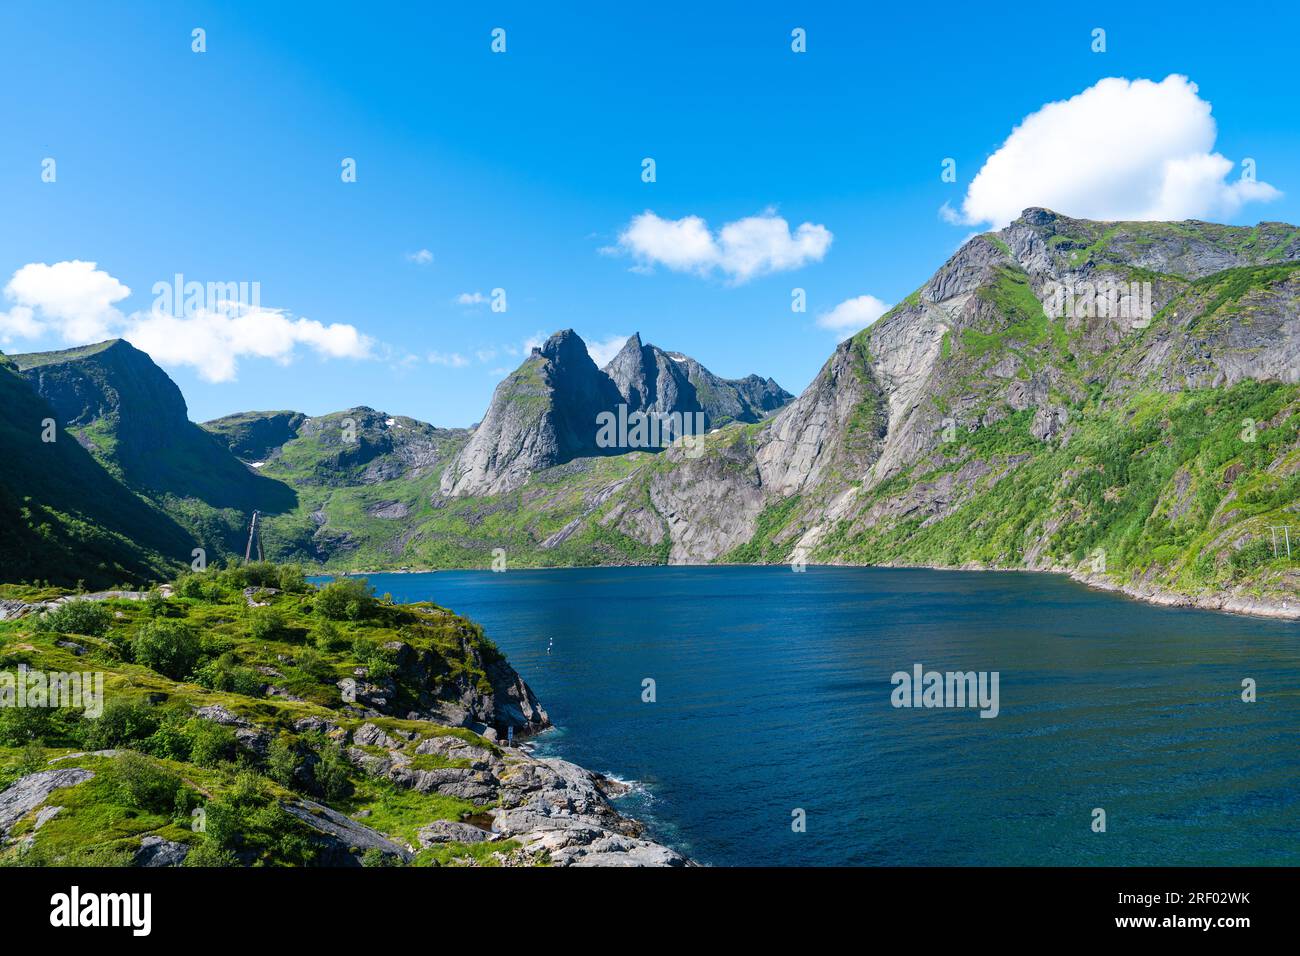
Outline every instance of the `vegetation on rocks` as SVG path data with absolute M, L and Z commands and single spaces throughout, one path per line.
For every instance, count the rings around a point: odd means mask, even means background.
M 366 771 L 359 755 L 386 751 L 356 744 L 351 735 L 365 724 L 395 736 L 413 756 L 418 742 L 440 740 L 495 751 L 495 745 L 474 731 L 429 719 L 381 716 L 372 698 L 361 704 L 338 686 L 345 679 L 384 684 L 390 712 L 433 715 L 439 684 L 480 695 L 494 693 L 488 670 L 501 656 L 477 626 L 435 605 L 399 606 L 373 595 L 362 580 L 349 579 L 313 589 L 296 569 L 257 564 L 184 576 L 170 590 L 146 600 L 73 601 L 0 624 L 0 671 L 104 672 L 106 702 L 98 717 L 70 707 L 0 707 L 0 790 L 58 771 L 86 771 L 10 819 L 0 812 L 0 861 L 7 865 L 128 865 L 141 862 L 154 837 L 164 846 L 178 846 L 188 866 L 301 865 L 336 863 L 494 864 L 510 856 L 518 844 L 504 839 L 464 847 L 452 842 L 421 853 L 415 831 L 439 820 L 460 821 L 490 809 L 492 802 L 412 789 Z M 367 848 L 310 823 L 327 805 L 374 838 Z M 412 763 L 421 770 L 467 766 L 461 761 L 422 752 Z M 10 599 L 50 599 L 51 591 L 9 588 Z M 416 655 L 425 655 L 426 668 L 402 667 Z

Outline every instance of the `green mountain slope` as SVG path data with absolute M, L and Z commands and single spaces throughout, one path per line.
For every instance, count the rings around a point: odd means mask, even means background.
M 33 390 L 51 405 L 58 419 L 106 468 L 126 485 L 160 505 L 199 540 L 211 558 L 243 552 L 245 530 L 252 510 L 283 514 L 296 506 L 296 494 L 285 484 L 260 476 L 233 456 L 226 444 L 189 420 L 184 399 L 174 382 L 146 355 L 120 339 L 75 349 L 12 356 L 16 365 Z
M 408 488 L 411 512 L 401 519 L 374 519 L 386 495 L 381 485 L 369 486 L 367 505 L 325 504 L 320 516 L 356 544 L 324 555 L 334 566 L 487 566 L 496 547 L 516 566 L 616 562 L 805 561 L 1053 569 L 1160 600 L 1290 613 L 1298 607 L 1300 547 L 1273 549 L 1273 527 L 1300 541 L 1297 429 L 1300 348 L 1300 230 L 1279 223 L 1237 228 L 1206 223 L 1092 223 L 1031 209 L 1007 229 L 968 241 L 924 286 L 866 331 L 841 344 L 803 396 L 765 421 L 727 426 L 708 436 L 697 458 L 676 447 L 661 455 L 578 458 L 559 466 L 532 468 L 519 488 L 491 495 L 440 496 L 426 484 Z M 1114 314 L 1079 304 L 1068 313 L 1044 308 L 1059 288 L 1116 285 L 1139 295 Z
M 56 420 L 56 412 L 21 379 L 5 356 L 0 358 L 0 463 L 0 581 L 42 580 L 68 587 L 81 580 L 91 587 L 107 587 L 124 582 L 167 578 L 181 562 L 190 562 L 194 539 L 169 516 L 124 488 L 62 426 L 56 426 L 54 442 L 42 441 L 45 420 Z

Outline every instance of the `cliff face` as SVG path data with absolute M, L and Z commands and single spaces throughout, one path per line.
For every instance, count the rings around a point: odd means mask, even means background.
M 727 380 L 715 375 L 695 360 L 681 353 L 664 351 L 656 346 L 643 344 L 639 334 L 634 334 L 603 370 L 613 381 L 623 402 L 630 412 L 704 414 L 705 428 L 712 429 L 733 422 L 757 422 L 794 398 L 770 378 L 765 380 L 754 374 L 740 380 Z
M 1271 549 L 1271 527 L 1300 528 L 1300 229 L 1275 222 L 1236 228 L 1207 223 L 1089 222 L 1033 208 L 1005 229 L 970 239 L 924 284 L 871 327 L 839 345 L 805 392 L 793 401 L 768 379 L 721 380 L 687 357 L 632 339 L 602 371 L 574 332 L 559 332 L 498 387 L 484 421 L 471 432 L 443 429 L 361 408 L 316 418 L 238 416 L 210 425 L 231 447 L 265 454 L 263 470 L 303 495 L 299 505 L 266 524 L 272 554 L 348 567 L 487 566 L 502 548 L 514 566 L 644 562 L 791 561 L 1054 568 L 1134 591 L 1300 606 L 1296 566 Z M 150 422 L 133 423 L 118 445 L 99 440 L 129 410 L 125 395 L 149 393 L 174 408 L 177 398 L 140 368 L 129 374 L 105 359 L 54 354 L 20 358 L 30 380 L 60 404 L 67 419 L 101 459 L 131 475 L 141 456 L 116 451 L 168 438 Z M 634 412 L 703 414 L 710 432 L 700 445 L 644 452 L 596 446 L 598 416 L 621 405 Z
M 676 560 L 807 560 L 858 563 L 927 563 L 1064 569 L 1150 593 L 1166 588 L 1188 594 L 1261 589 L 1283 600 L 1300 585 L 1295 569 L 1266 551 L 1270 525 L 1297 524 L 1300 403 L 1300 230 L 1277 223 L 1246 229 L 1203 223 L 1094 223 L 1031 209 L 1006 229 L 968 241 L 924 286 L 870 328 L 841 345 L 801 397 L 746 437 L 753 463 L 720 469 L 737 446 L 711 438 L 701 459 L 674 458 L 676 476 L 650 478 L 651 487 L 678 484 L 684 491 L 668 501 Z M 1120 288 L 1117 310 L 1083 301 L 1083 290 Z M 1081 295 L 1062 315 L 1044 313 L 1063 287 Z M 690 476 L 725 475 L 695 490 Z
M 596 367 L 581 339 L 571 329 L 554 334 L 496 388 L 489 410 L 463 450 L 442 475 L 441 490 L 446 495 L 489 495 L 508 491 L 526 482 L 532 473 L 581 455 L 599 453 L 596 444 L 596 415 L 618 403 L 618 394 L 609 378 Z
M 145 354 L 121 339 L 65 351 L 17 355 L 14 360 L 33 390 L 52 405 L 61 423 L 73 431 L 84 446 L 133 488 L 148 494 L 193 498 L 215 508 L 284 510 L 292 506 L 294 496 L 288 488 L 262 478 L 239 462 L 219 440 L 190 421 L 183 395 L 169 377 Z
M 642 344 L 638 335 L 632 336 L 617 356 L 601 371 L 591 359 L 581 338 L 570 329 L 554 335 L 497 388 L 487 413 L 466 446 L 442 475 L 441 492 L 447 496 L 494 495 L 511 491 L 525 484 L 533 474 L 579 457 L 622 453 L 628 449 L 598 446 L 598 415 L 626 406 L 627 413 L 689 414 L 704 413 L 706 429 L 733 421 L 755 422 L 790 398 L 776 383 L 753 376 L 737 381 L 720 379 L 691 358 Z
M 66 431 L 56 424 L 53 441 L 43 441 L 47 419 L 58 423 L 59 413 L 46 401 L 32 391 L 4 356 L 0 356 L 0 462 L 0 581 L 43 580 L 69 587 L 81 581 L 92 587 L 107 587 L 124 581 L 165 576 L 182 561 L 188 561 L 195 540 L 171 518 L 127 490 Z

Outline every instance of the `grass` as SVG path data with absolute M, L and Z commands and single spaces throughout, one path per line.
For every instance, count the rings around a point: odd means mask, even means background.
M 176 803 L 149 808 L 138 807 L 118 788 L 116 767 L 125 759 L 82 754 L 56 765 L 93 770 L 94 779 L 53 793 L 47 804 L 63 808 L 37 831 L 34 811 L 18 823 L 13 834 L 35 839 L 31 851 L 13 843 L 0 852 L 0 864 L 45 865 L 61 862 L 127 863 L 148 834 L 212 850 L 212 829 L 201 835 L 190 827 L 193 807 L 242 820 L 222 846 L 246 864 L 301 865 L 315 859 L 317 840 L 312 830 L 278 809 L 284 803 L 305 798 L 329 804 L 396 841 L 414 845 L 419 828 L 438 819 L 460 820 L 488 809 L 465 800 L 407 790 L 334 758 L 343 775 L 328 781 L 315 769 L 304 778 L 273 758 L 274 746 L 261 756 L 233 744 L 210 758 L 198 742 L 214 726 L 193 716 L 196 708 L 219 705 L 274 740 L 304 768 L 328 757 L 329 738 L 294 726 L 304 717 L 324 718 L 350 733 L 368 721 L 392 735 L 419 735 L 403 746 L 415 769 L 467 767 L 467 760 L 414 753 L 418 740 L 449 736 L 502 756 L 503 751 L 471 730 L 419 719 L 361 716 L 349 711 L 334 681 L 360 667 L 375 667 L 383 644 L 400 640 L 418 655 L 418 666 L 392 669 L 394 708 L 407 714 L 429 693 L 492 693 L 484 668 L 501 654 L 476 625 L 432 603 L 402 606 L 377 601 L 361 619 L 331 622 L 330 640 L 317 641 L 323 623 L 314 591 L 295 575 L 266 564 L 189 576 L 177 582 L 177 597 L 155 601 L 105 601 L 111 624 L 102 639 L 35 630 L 33 617 L 0 624 L 0 667 L 11 670 L 21 664 L 44 671 L 103 671 L 106 709 L 97 720 L 72 711 L 39 711 L 32 723 L 27 711 L 0 710 L 0 787 L 64 755 L 106 746 L 136 755 L 137 764 L 180 781 Z M 155 619 L 189 627 L 201 636 L 203 657 L 188 680 L 174 680 L 131 660 L 133 637 Z M 271 685 L 285 685 L 291 672 L 314 687 L 303 701 L 214 689 L 203 684 L 204 663 L 220 656 Z M 242 590 L 250 584 L 285 588 L 268 600 L 283 625 L 272 637 L 252 638 Z M 427 856 L 428 864 L 490 864 L 492 852 L 513 850 L 514 845 L 494 844 L 492 850 L 451 845 Z M 57 597 L 58 589 L 6 586 L 4 595 Z M 81 657 L 58 644 L 69 635 L 87 649 Z M 309 672 L 294 666 L 307 654 L 317 661 Z

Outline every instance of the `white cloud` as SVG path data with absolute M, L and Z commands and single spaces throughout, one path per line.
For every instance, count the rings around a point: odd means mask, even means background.
M 497 349 L 493 347 L 488 347 L 476 350 L 475 355 L 480 362 L 485 363 L 496 357 L 498 353 Z
M 17 339 L 31 339 L 39 337 L 44 331 L 44 325 L 35 318 L 33 308 L 15 305 L 9 312 L 0 312 L 0 344 L 8 344 Z
M 289 317 L 284 310 L 261 308 L 235 302 L 216 303 L 212 309 L 193 309 L 180 316 L 160 311 L 122 313 L 115 305 L 130 294 L 130 289 L 94 263 L 75 260 L 52 264 L 32 263 L 18 269 L 4 289 L 7 297 L 17 303 L 8 313 L 0 313 L 0 338 L 33 338 L 53 332 L 70 344 L 85 344 L 116 336 L 124 338 L 162 364 L 194 366 L 202 378 L 215 383 L 234 380 L 241 357 L 267 358 L 288 365 L 301 345 L 326 358 L 373 358 L 374 341 L 350 324 L 325 324 L 310 319 Z
M 547 340 L 548 336 L 544 333 L 539 331 L 532 336 L 525 340 L 522 346 L 522 355 L 528 356 L 534 348 L 541 348 Z
M 433 262 L 434 256 L 430 250 L 423 248 L 415 252 L 406 254 L 407 261 L 420 265 L 427 265 Z
M 455 368 L 460 368 L 469 365 L 469 361 L 462 355 L 458 353 L 445 353 L 434 351 L 428 354 L 427 358 L 430 363 Z
M 480 292 L 477 291 L 473 292 L 464 292 L 458 295 L 455 300 L 459 305 L 474 305 L 481 304 L 487 301 L 487 297 Z
M 725 224 L 715 235 L 701 217 L 691 215 L 675 220 L 665 219 L 648 210 L 634 218 L 619 235 L 617 247 L 602 249 L 604 253 L 622 253 L 635 258 L 637 270 L 647 270 L 656 264 L 673 270 L 704 275 L 719 271 L 737 284 L 764 274 L 798 268 L 810 261 L 820 261 L 829 249 L 834 236 L 825 226 L 805 222 L 791 232 L 789 223 L 770 209 L 760 214 Z
M 1209 102 L 1199 98 L 1197 86 L 1184 76 L 1174 74 L 1159 82 L 1108 77 L 1068 100 L 1049 103 L 1025 118 L 987 161 L 970 184 L 960 210 L 940 210 L 943 217 L 966 224 L 1005 225 L 1030 206 L 1043 206 L 1074 217 L 1108 220 L 1171 220 L 1232 216 L 1245 202 L 1273 200 L 1282 194 L 1268 183 L 1240 179 L 1226 180 L 1235 164 L 1213 150 L 1217 133 Z
M 862 329 L 868 327 L 889 310 L 890 305 L 871 295 L 861 295 L 841 302 L 830 311 L 819 316 L 815 322 L 819 327 L 836 332 L 840 340 L 846 339 Z
M 38 321 L 42 328 L 57 332 L 67 343 L 82 344 L 111 337 L 111 329 L 122 321 L 122 315 L 113 304 L 130 295 L 130 289 L 108 273 L 98 269 L 95 262 L 72 260 L 50 264 L 30 263 L 17 270 L 5 288 L 5 295 L 27 311 L 25 320 L 20 316 L 16 321 L 10 313 L 10 323 L 31 331 Z
M 603 368 L 622 348 L 630 336 L 624 335 L 613 335 L 601 341 L 587 341 L 587 350 L 590 356 L 597 366 Z
M 121 336 L 163 365 L 194 367 L 202 379 L 211 382 L 227 382 L 236 379 L 240 358 L 266 358 L 286 366 L 294 359 L 299 345 L 306 346 L 324 358 L 373 358 L 374 341 L 351 325 L 336 323 L 328 325 L 304 318 L 291 319 L 283 310 L 261 308 L 251 309 L 234 303 L 219 311 L 199 310 L 194 314 L 180 317 L 160 312 L 136 313 L 131 316 Z

